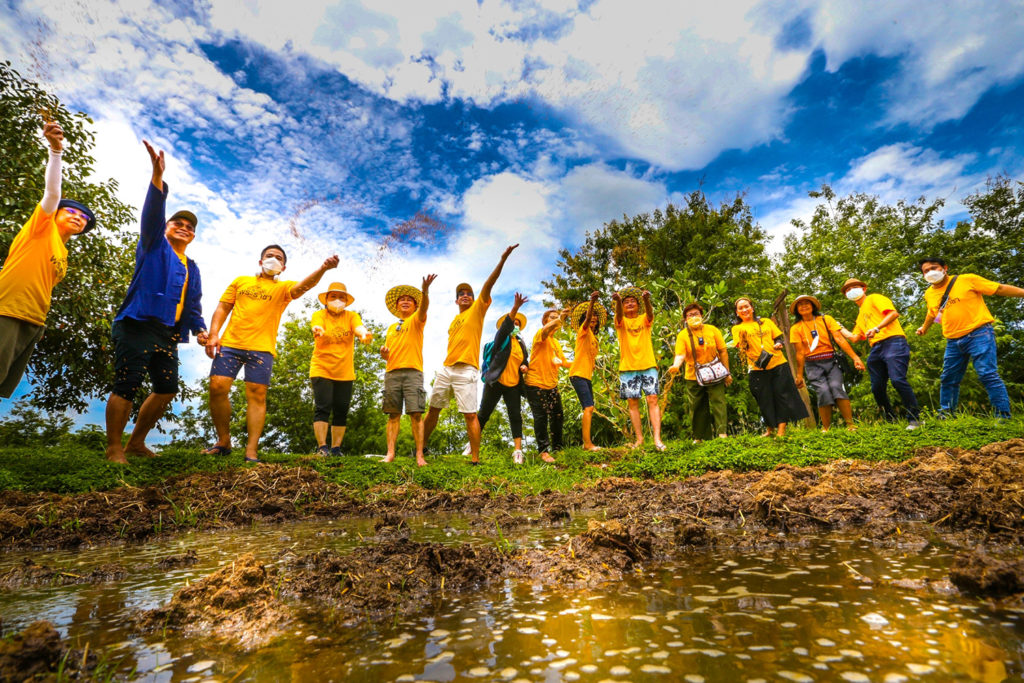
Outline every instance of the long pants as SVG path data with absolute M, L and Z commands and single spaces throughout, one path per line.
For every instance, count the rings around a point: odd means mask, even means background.
M 995 333 L 991 324 L 985 324 L 960 338 L 947 340 L 940 382 L 940 413 L 952 413 L 959 403 L 959 389 L 969 361 L 973 362 L 978 378 L 987 391 L 990 402 L 998 417 L 1010 417 L 1010 403 L 1006 387 L 998 373 Z
M 561 450 L 563 443 L 563 411 L 560 395 L 557 388 L 547 389 L 526 385 L 527 398 L 533 416 L 535 436 L 538 452 L 542 453 Z
M 749 372 L 749 381 L 750 389 L 757 402 L 764 421 L 768 427 L 773 429 L 782 423 L 788 423 L 808 417 L 808 413 L 795 385 L 788 363 L 784 363 L 771 369 Z
M 686 380 L 686 392 L 690 402 L 690 410 L 691 426 L 694 439 L 706 440 L 713 438 L 717 435 L 726 433 L 727 421 L 727 407 L 725 383 L 721 382 L 712 385 L 702 386 L 695 380 Z
M 899 395 L 907 414 L 907 418 L 912 421 L 918 420 L 920 412 L 919 404 L 915 394 L 907 379 L 907 374 L 910 357 L 910 348 L 905 336 L 897 336 L 881 340 L 872 346 L 866 363 L 870 379 L 872 392 L 885 420 L 890 421 L 898 420 L 898 415 L 891 403 L 888 394 L 888 382 L 892 385 Z
M 496 381 L 492 384 L 485 384 L 480 406 L 477 415 L 481 432 L 496 407 L 500 398 L 504 401 L 513 438 L 522 438 L 521 394 L 519 386 L 508 387 Z
M 314 422 L 326 422 L 333 415 L 332 426 L 346 426 L 353 389 L 353 381 L 332 380 L 327 378 L 311 377 L 314 401 Z

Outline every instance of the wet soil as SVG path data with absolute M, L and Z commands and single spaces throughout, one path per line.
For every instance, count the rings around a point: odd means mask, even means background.
M 984 549 L 974 549 L 957 555 L 950 571 L 950 579 L 955 586 L 965 593 L 980 596 L 998 598 L 1014 598 L 1019 603 L 1024 595 L 1024 559 L 1003 559 L 991 556 Z
M 97 658 L 95 654 L 72 649 L 60 636 L 53 624 L 47 621 L 36 621 L 27 626 L 24 630 L 0 640 L 0 681 L 46 681 L 90 679 L 89 672 L 96 667 Z M 58 669 L 61 674 L 58 678 Z
M 31 558 L 25 558 L 22 563 L 13 567 L 8 571 L 0 576 L 0 589 L 10 590 L 30 586 L 55 586 L 104 583 L 118 581 L 128 576 L 128 570 L 123 566 L 116 564 L 106 564 L 84 573 L 77 573 L 72 571 L 55 569 L 35 563 Z

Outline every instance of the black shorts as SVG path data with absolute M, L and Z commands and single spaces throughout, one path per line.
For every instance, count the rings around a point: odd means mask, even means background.
M 147 373 L 150 379 L 152 392 L 159 394 L 175 394 L 178 390 L 178 331 L 155 321 L 141 321 L 130 319 L 123 319 L 114 323 L 112 327 L 115 355 L 113 393 L 132 402 Z

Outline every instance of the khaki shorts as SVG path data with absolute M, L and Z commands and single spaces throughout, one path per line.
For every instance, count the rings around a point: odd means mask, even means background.
M 476 368 L 466 363 L 458 363 L 452 366 L 444 366 L 436 374 L 430 399 L 430 408 L 443 409 L 449 402 L 453 396 L 456 400 L 458 411 L 464 414 L 478 412 L 478 372 Z
M 401 414 L 403 410 L 407 414 L 416 414 L 424 412 L 426 401 L 426 393 L 423 386 L 423 372 L 414 368 L 403 368 L 390 371 L 385 373 L 383 394 L 382 411 L 388 414 Z
M 44 326 L 34 324 L 7 316 L 0 316 L 0 385 L 0 397 L 9 398 L 13 393 L 22 379 L 35 346 L 43 336 Z

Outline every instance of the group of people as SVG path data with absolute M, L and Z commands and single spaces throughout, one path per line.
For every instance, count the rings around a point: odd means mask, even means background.
M 231 454 L 229 389 L 243 369 L 247 407 L 246 461 L 257 461 L 281 316 L 290 303 L 312 289 L 340 260 L 333 255 L 302 280 L 284 280 L 288 255 L 275 243 L 260 251 L 258 274 L 236 277 L 222 295 L 207 329 L 201 310 L 201 273 L 186 253 L 199 225 L 195 213 L 183 209 L 166 218 L 165 154 L 143 140 L 153 169 L 142 212 L 133 276 L 113 324 L 114 384 L 106 406 L 107 459 L 125 464 L 127 455 L 154 456 L 144 441 L 178 391 L 178 346 L 194 336 L 210 358 L 210 408 L 217 439 L 204 453 Z M 494 337 L 480 350 L 492 289 L 516 245 L 510 245 L 477 293 L 468 282 L 455 287 L 456 315 L 448 327 L 447 354 L 427 397 L 423 371 L 423 341 L 433 274 L 423 277 L 420 288 L 401 284 L 387 291 L 384 303 L 397 320 L 389 326 L 380 353 L 386 363 L 381 410 L 387 414 L 387 462 L 393 461 L 402 413 L 409 415 L 418 466 L 426 465 L 426 446 L 442 411 L 453 399 L 465 420 L 470 461 L 478 464 L 481 432 L 501 400 L 505 405 L 514 442 L 513 462 L 523 463 L 522 396 L 532 411 L 538 456 L 549 463 L 563 444 L 563 408 L 558 386 L 560 369 L 565 368 L 581 406 L 584 449 L 599 450 L 590 436 L 594 405 L 593 375 L 608 314 L 597 291 L 573 309 L 545 311 L 529 346 L 522 338 L 528 321 L 520 309 L 529 299 L 516 292 L 511 310 L 498 319 Z M 890 382 L 901 398 L 909 429 L 920 427 L 920 406 L 906 376 L 911 350 L 892 300 L 850 277 L 840 291 L 860 309 L 852 332 L 822 311 L 818 298 L 803 294 L 791 303 L 794 320 L 788 337 L 796 353 L 792 371 L 784 353 L 783 333 L 771 318 L 757 316 L 753 299 L 742 296 L 733 303 L 736 320 L 731 332 L 749 373 L 749 383 L 769 435 L 784 435 L 789 422 L 809 417 L 798 389 L 807 385 L 815 391 L 822 429 L 829 429 L 836 406 L 849 429 L 855 428 L 840 361 L 844 353 L 856 369 L 868 371 L 874 396 L 886 419 L 899 419 L 887 395 Z M 95 228 L 95 216 L 86 205 L 61 197 L 62 129 L 49 120 L 43 126 L 49 149 L 43 198 L 13 242 L 0 275 L 0 396 L 11 396 L 43 331 L 53 288 L 67 272 L 67 240 Z M 993 319 L 983 297 L 990 295 L 1024 297 L 1024 290 L 969 274 L 949 275 L 946 261 L 929 256 L 920 262 L 928 311 L 919 336 L 938 321 L 947 340 L 940 390 L 940 415 L 954 411 L 967 362 L 972 362 L 998 416 L 1010 417 L 1009 397 L 997 369 Z M 322 305 L 310 322 L 315 344 L 309 370 L 314 400 L 313 429 L 320 455 L 340 455 L 355 380 L 354 341 L 369 344 L 373 336 L 350 306 L 355 298 L 340 281 L 317 295 Z M 726 388 L 733 382 L 724 334 L 708 323 L 700 302 L 686 305 L 669 374 L 683 373 L 695 441 L 726 436 Z M 626 402 L 634 437 L 633 448 L 644 444 L 640 401 L 646 402 L 654 446 L 662 451 L 658 363 L 652 337 L 654 314 L 649 291 L 628 287 L 610 295 L 619 351 L 619 397 Z M 136 395 L 147 375 L 151 384 L 127 443 L 121 443 Z M 573 360 L 568 360 L 555 334 L 566 324 L 575 332 Z M 871 350 L 865 364 L 850 343 L 867 340 Z

